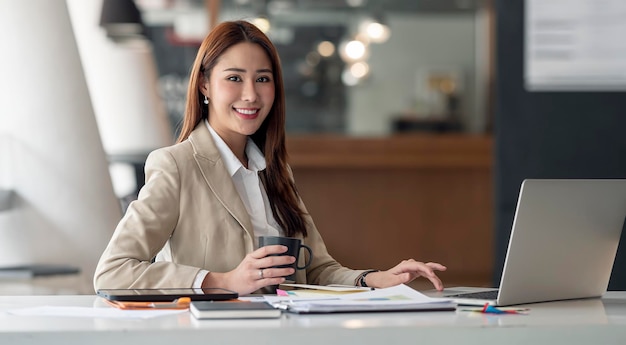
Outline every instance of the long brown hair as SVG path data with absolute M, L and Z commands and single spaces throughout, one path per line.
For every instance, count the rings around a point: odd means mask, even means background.
M 296 187 L 290 176 L 287 166 L 287 154 L 285 146 L 285 98 L 281 65 L 277 50 L 267 36 L 251 23 L 244 21 L 229 21 L 217 25 L 202 42 L 191 70 L 188 88 L 185 112 L 181 132 L 176 142 L 181 142 L 187 139 L 195 127 L 203 120 L 208 118 L 208 107 L 203 104 L 203 97 L 199 87 L 210 78 L 210 74 L 218 59 L 227 49 L 236 44 L 246 42 L 257 44 L 265 50 L 272 64 L 273 76 L 275 87 L 275 97 L 273 105 L 267 117 L 258 130 L 250 136 L 263 153 L 266 160 L 266 168 L 261 175 L 271 204 L 274 216 L 288 237 L 297 234 L 307 235 L 304 217 L 304 212 L 300 207 Z

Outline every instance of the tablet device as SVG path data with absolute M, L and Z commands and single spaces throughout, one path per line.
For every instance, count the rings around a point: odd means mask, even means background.
M 203 301 L 210 301 L 234 299 L 238 298 L 238 293 L 233 291 L 219 288 L 204 288 L 200 289 L 186 288 L 164 288 L 160 289 L 98 289 L 97 295 L 111 301 L 142 301 L 151 302 L 172 301 L 182 297 L 188 297 L 192 300 Z

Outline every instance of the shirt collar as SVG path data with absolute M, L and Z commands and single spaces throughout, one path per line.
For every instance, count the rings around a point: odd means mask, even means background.
M 241 168 L 246 169 L 224 141 L 210 125 L 207 119 L 205 123 L 208 128 L 220 154 L 227 170 L 231 177 Z M 256 172 L 264 170 L 266 167 L 266 161 L 261 151 L 251 138 L 247 137 L 246 154 L 248 158 L 248 169 Z

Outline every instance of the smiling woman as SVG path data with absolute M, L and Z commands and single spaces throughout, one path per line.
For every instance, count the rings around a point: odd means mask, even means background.
M 295 273 L 295 282 L 322 285 L 334 284 L 387 287 L 410 282 L 419 277 L 426 277 L 438 290 L 444 287 L 435 272 L 447 270 L 442 264 L 407 259 L 387 270 L 355 270 L 342 266 L 328 252 L 321 236 L 301 200 L 286 161 L 284 92 L 281 67 L 276 48 L 265 34 L 248 21 L 223 22 L 212 30 L 202 43 L 191 71 L 183 129 L 176 145 L 152 151 L 146 162 L 146 183 L 118 226 L 98 265 L 94 280 L 96 289 L 113 288 L 219 287 L 245 294 L 256 292 L 271 292 L 289 276 Z M 303 242 L 316 255 L 308 257 L 308 267 L 295 271 L 292 265 L 297 258 L 284 254 L 288 248 L 282 245 L 257 246 L 257 238 L 264 235 L 293 237 Z

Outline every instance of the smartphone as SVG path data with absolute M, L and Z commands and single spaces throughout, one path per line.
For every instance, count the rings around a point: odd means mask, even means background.
M 136 301 L 157 302 L 172 301 L 182 297 L 188 297 L 192 300 L 203 301 L 213 301 L 234 299 L 238 298 L 238 293 L 230 290 L 219 288 L 204 288 L 200 289 L 186 288 L 164 288 L 160 289 L 99 289 L 96 295 L 112 301 Z

